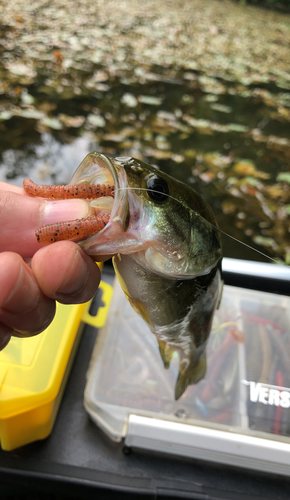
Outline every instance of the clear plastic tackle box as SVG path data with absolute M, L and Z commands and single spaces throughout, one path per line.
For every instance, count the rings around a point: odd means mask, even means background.
M 207 348 L 207 372 L 205 378 L 196 385 L 190 385 L 179 400 L 174 400 L 174 389 L 179 367 L 178 354 L 174 354 L 169 370 L 165 370 L 159 352 L 157 341 L 143 320 L 133 310 L 121 290 L 119 283 L 115 281 L 113 295 L 106 324 L 99 333 L 90 364 L 84 399 L 85 408 L 95 423 L 114 441 L 124 441 L 126 447 L 140 448 L 282 474 L 290 474 L 290 297 L 229 286 L 225 285 L 219 310 L 215 313 L 212 330 Z

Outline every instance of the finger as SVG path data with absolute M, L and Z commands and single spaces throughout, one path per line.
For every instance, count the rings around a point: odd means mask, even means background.
M 49 201 L 39 198 L 33 198 L 16 192 L 12 192 L 5 190 L 0 191 L 0 207 L 1 229 L 0 251 L 10 251 L 18 253 L 25 258 L 31 257 L 42 246 L 37 241 L 35 235 L 35 229 L 40 226 L 50 223 L 83 218 L 90 215 L 90 208 L 88 203 L 84 200 L 77 199 L 61 201 Z
M 82 251 L 78 245 L 69 241 L 61 241 L 50 246 L 44 247 L 37 252 L 32 259 L 31 266 L 38 283 L 42 291 L 45 295 L 62 303 L 68 304 L 81 303 L 85 302 L 91 299 L 97 290 L 100 280 L 100 271 L 96 263 Z
M 1 284 L 0 293 L 0 323 L 13 330 L 13 335 L 18 336 L 27 336 L 34 335 L 41 332 L 49 325 L 53 318 L 55 313 L 55 303 L 52 299 L 45 297 L 39 288 L 32 271 L 19 255 L 11 252 L 3 252 L 0 256 L 0 280 Z
M 0 182 L 0 190 L 3 191 L 13 192 L 16 193 L 24 195 L 24 189 L 20 187 L 16 186 L 13 185 L 8 183 Z
M 91 258 L 95 261 L 100 263 L 103 262 L 107 261 L 113 257 L 113 255 L 90 255 Z
M 14 330 L 8 327 L 2 323 L 0 323 L 0 351 L 4 349 L 6 347 L 10 340 Z

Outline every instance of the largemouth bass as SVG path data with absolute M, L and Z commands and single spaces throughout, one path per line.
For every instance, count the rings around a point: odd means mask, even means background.
M 156 337 L 165 369 L 169 367 L 172 355 L 176 350 L 179 355 L 179 374 L 176 382 L 175 395 L 176 400 L 183 394 L 189 384 L 197 383 L 205 375 L 206 369 L 205 347 L 210 333 L 213 317 L 221 292 L 221 242 L 213 212 L 203 198 L 191 188 L 146 163 L 130 157 L 109 158 L 102 154 L 92 153 L 85 158 L 76 171 L 69 186 L 32 187 L 27 180 L 23 185 L 29 194 L 55 198 L 82 197 L 88 199 L 94 215 L 87 219 L 57 224 L 38 229 L 37 234 L 38 240 L 45 243 L 62 239 L 84 238 L 80 243 L 85 252 L 97 260 L 112 257 L 116 274 L 127 298 L 133 307 L 147 323 Z

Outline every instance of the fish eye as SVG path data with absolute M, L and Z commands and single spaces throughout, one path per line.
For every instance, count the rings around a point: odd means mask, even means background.
M 163 201 L 168 199 L 169 189 L 167 182 L 164 179 L 157 176 L 156 176 L 149 178 L 147 181 L 146 188 L 150 199 L 157 202 Z

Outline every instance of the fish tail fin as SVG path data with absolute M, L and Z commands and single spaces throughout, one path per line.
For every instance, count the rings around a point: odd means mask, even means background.
M 182 395 L 185 391 L 189 385 L 198 383 L 205 375 L 206 371 L 206 356 L 204 353 L 197 363 L 191 363 L 183 369 L 182 362 L 180 364 L 179 374 L 176 382 L 175 391 L 175 399 L 178 400 Z
M 168 369 L 170 365 L 170 364 L 174 351 L 165 341 L 158 340 L 159 350 L 164 366 L 165 369 Z

